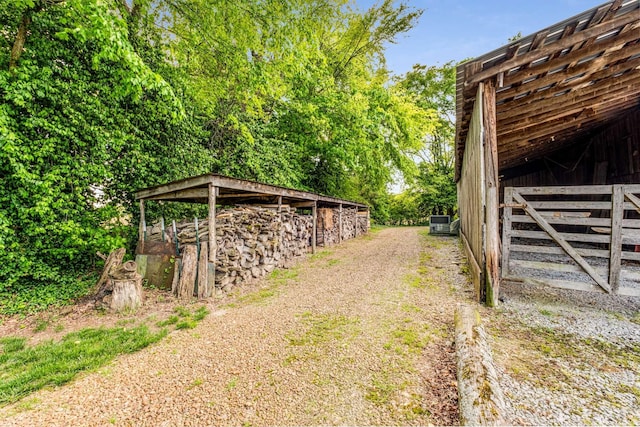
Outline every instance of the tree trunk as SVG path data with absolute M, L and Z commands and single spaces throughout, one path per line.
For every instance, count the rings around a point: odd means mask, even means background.
M 27 34 L 28 28 L 31 23 L 31 9 L 24 11 L 10 55 L 9 68 L 10 71 L 16 67 L 22 53 L 27 38 Z
M 105 262 L 104 268 L 102 273 L 99 279 L 96 284 L 96 286 L 98 289 L 95 295 L 95 300 L 101 299 L 105 295 L 107 290 L 111 289 L 111 285 L 110 274 L 118 268 L 120 267 L 121 263 L 126 251 L 125 248 L 118 248 L 110 253 Z
M 113 279 L 113 289 L 111 305 L 111 309 L 118 312 L 125 310 L 134 310 L 142 305 L 142 277 L 136 274 L 134 278 L 130 279 Z
M 497 379 L 497 375 L 486 339 L 486 335 L 480 321 L 480 315 L 475 308 L 465 305 L 459 305 L 455 311 L 454 317 L 455 325 L 455 339 L 457 362 L 457 374 L 461 425 L 504 425 L 508 424 L 503 417 L 505 405 L 503 395 Z

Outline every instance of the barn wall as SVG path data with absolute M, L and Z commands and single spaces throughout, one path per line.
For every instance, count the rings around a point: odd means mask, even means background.
M 482 112 L 482 83 L 479 87 L 468 131 L 463 158 L 460 180 L 458 182 L 458 200 L 460 219 L 460 232 L 470 264 L 473 282 L 476 289 L 476 295 L 482 299 L 483 270 L 481 267 L 484 263 L 483 240 L 484 225 L 484 202 L 485 198 L 484 189 L 484 160 L 482 138 L 482 125 L 483 121 Z
M 590 185 L 636 183 L 640 182 L 640 111 L 635 111 L 626 115 L 617 121 L 570 147 L 556 152 L 544 159 L 533 162 L 529 165 L 517 168 L 513 171 L 505 171 L 505 176 L 500 187 L 506 187 L 568 185 Z M 519 170 L 527 173 L 517 175 Z

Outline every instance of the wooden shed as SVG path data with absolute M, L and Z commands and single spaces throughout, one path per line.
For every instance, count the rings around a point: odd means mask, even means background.
M 304 234 L 311 237 L 296 246 L 296 252 L 316 251 L 316 244 L 327 245 L 355 237 L 369 229 L 369 207 L 364 204 L 304 191 L 210 173 L 140 190 L 136 193 L 141 215 L 137 248 L 136 252 L 140 273 L 156 286 L 165 287 L 173 275 L 175 286 L 178 275 L 191 282 L 185 297 L 190 298 L 194 290 L 200 298 L 210 296 L 216 285 L 221 286 L 220 279 L 228 273 L 229 265 L 225 265 L 230 257 L 237 260 L 242 257 L 244 249 L 251 251 L 250 262 L 241 262 L 244 276 L 258 277 L 266 271 L 257 267 L 274 267 L 263 262 L 267 258 L 274 259 L 266 254 L 271 246 L 281 246 L 283 235 L 258 236 L 261 223 L 254 223 L 257 217 L 251 213 L 262 212 L 284 233 L 284 227 L 289 235 L 295 224 L 282 225 L 284 218 L 292 218 L 292 213 L 300 210 L 308 212 Z M 186 267 L 186 250 L 180 251 L 179 235 L 173 220 L 173 234 L 162 218 L 158 239 L 153 239 L 153 228 L 148 230 L 144 205 L 149 202 L 176 202 L 205 204 L 208 208 L 206 218 L 195 218 L 192 226 L 193 241 L 187 245 L 193 258 L 193 267 Z M 240 228 L 236 231 L 251 240 L 251 247 L 243 246 L 236 248 L 237 242 L 228 242 L 231 248 L 220 247 L 225 241 L 219 222 L 228 219 L 234 212 L 215 214 L 223 207 L 235 207 L 241 218 L 238 223 Z M 177 259 L 182 263 L 180 271 L 174 270 L 172 260 Z M 326 230 L 329 221 L 332 230 Z M 225 255 L 225 259 L 219 258 L 221 252 Z M 278 255 L 277 260 L 282 264 L 283 260 Z M 263 236 L 261 243 L 255 240 Z M 178 274 L 169 274 L 169 269 Z M 226 222 L 224 228 L 230 228 Z M 184 273 L 193 273 L 188 277 Z
M 456 170 L 462 238 L 470 263 L 478 299 L 492 306 L 497 302 L 501 279 L 559 287 L 640 296 L 640 273 L 635 270 L 640 260 L 640 178 L 640 0 L 614 0 L 553 25 L 459 66 L 457 72 Z

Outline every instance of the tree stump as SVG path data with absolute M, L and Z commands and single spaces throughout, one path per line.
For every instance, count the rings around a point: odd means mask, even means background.
M 125 310 L 134 310 L 141 306 L 143 302 L 142 295 L 142 276 L 136 273 L 137 266 L 135 262 L 129 261 L 120 266 L 118 269 L 109 275 L 113 286 L 111 305 L 111 309 L 118 312 Z
M 111 287 L 111 282 L 109 279 L 110 274 L 118 268 L 121 264 L 126 251 L 125 248 L 118 248 L 110 253 L 106 259 L 103 271 L 99 279 L 96 284 L 97 290 L 95 298 L 97 300 L 101 299 Z M 103 255 L 99 254 L 103 259 L 105 259 Z

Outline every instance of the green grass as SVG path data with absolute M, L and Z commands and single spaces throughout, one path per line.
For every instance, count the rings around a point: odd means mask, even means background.
M 157 326 L 162 327 L 171 325 L 175 325 L 175 329 L 192 329 L 196 327 L 199 321 L 205 318 L 209 311 L 205 306 L 199 306 L 193 313 L 187 308 L 180 306 L 178 306 L 173 309 L 176 314 L 172 315 L 166 319 L 156 323 Z
M 304 326 L 302 331 L 296 331 L 286 335 L 290 345 L 297 346 L 309 346 L 314 347 L 333 340 L 340 340 L 354 334 L 358 331 L 359 318 L 350 318 L 341 315 L 323 314 L 314 314 L 310 312 L 305 312 L 300 316 Z
M 156 323 L 157 328 L 149 328 L 145 323 L 133 327 L 131 319 L 124 319 L 118 322 L 118 326 L 114 328 L 85 329 L 68 334 L 59 341 L 48 341 L 32 346 L 27 345 L 26 338 L 10 337 L 0 338 L 0 405 L 12 403 L 33 392 L 45 387 L 62 385 L 72 380 L 81 372 L 94 370 L 104 365 L 121 354 L 132 353 L 160 340 L 168 334 L 167 326 L 174 325 L 175 329 L 191 329 L 209 313 L 204 305 L 193 310 L 183 307 L 175 307 L 175 314 L 164 320 Z
M 72 380 L 80 372 L 92 370 L 104 365 L 118 355 L 137 351 L 161 339 L 167 334 L 167 330 L 151 331 L 145 324 L 134 328 L 115 328 L 85 329 L 68 334 L 59 342 L 49 341 L 33 346 L 26 345 L 24 338 L 9 337 L 0 339 L 1 352 L 0 357 L 0 405 L 14 402 L 27 395 L 44 387 L 62 385 Z

